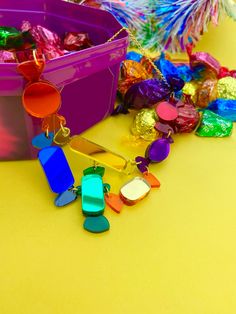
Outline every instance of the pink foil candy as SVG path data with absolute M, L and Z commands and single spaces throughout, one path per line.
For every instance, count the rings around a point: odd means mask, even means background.
M 0 51 L 0 63 L 12 63 L 16 62 L 15 59 L 14 53 L 7 51 L 4 50 Z
M 59 36 L 55 33 L 40 25 L 35 26 L 31 27 L 30 23 L 26 21 L 24 21 L 22 25 L 22 30 L 26 31 L 28 30 L 31 34 L 36 42 L 38 48 L 41 48 L 45 58 L 49 60 L 55 58 L 62 56 L 64 53 L 62 42 Z
M 203 65 L 212 70 L 217 74 L 217 76 L 219 75 L 221 67 L 220 63 L 213 57 L 209 54 L 205 52 L 197 52 L 191 55 L 190 56 L 190 66 L 193 68 L 197 67 L 195 66 Z

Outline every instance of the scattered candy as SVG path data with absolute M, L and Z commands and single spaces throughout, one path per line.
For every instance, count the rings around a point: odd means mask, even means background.
M 69 33 L 67 33 L 64 39 L 64 49 L 68 50 L 69 51 L 77 51 L 88 48 L 92 46 L 88 33 L 80 32 L 82 33 L 71 32 Z
M 120 78 L 118 86 L 118 90 L 122 95 L 126 95 L 125 94 L 130 87 L 134 84 L 147 79 L 151 77 L 151 76 L 141 64 L 135 61 L 131 60 L 125 60 L 122 65 L 121 67 L 121 71 Z
M 216 80 L 208 79 L 207 80 L 203 82 L 203 84 L 199 87 L 197 95 L 197 106 L 201 108 L 205 108 L 207 107 L 209 103 L 217 98 L 217 82 Z
M 157 132 L 154 127 L 156 123 L 157 119 L 157 115 L 156 114 L 155 109 L 141 109 L 136 115 L 134 119 L 133 125 L 131 129 L 132 134 L 144 139 L 144 140 L 151 141 L 157 138 Z
M 196 135 L 203 137 L 226 137 L 231 135 L 232 131 L 233 125 L 232 121 L 227 120 L 212 112 L 208 110 L 204 110 L 202 120 L 200 125 L 196 132 Z
M 236 100 L 236 78 L 230 77 L 226 77 L 221 79 L 218 81 L 218 98 L 227 99 L 232 99 Z
M 172 92 L 170 87 L 165 81 L 157 79 L 148 79 L 150 80 L 145 80 L 139 83 L 137 83 L 131 86 L 125 95 L 124 100 L 124 104 L 126 108 L 139 109 L 145 108 L 149 108 L 151 107 L 158 102 L 166 99 L 171 93 Z
M 41 25 L 37 25 L 33 26 L 29 21 L 22 21 L 21 31 L 13 27 L 4 26 L 0 26 L 0 51 L 0 62 L 22 62 L 35 59 L 33 53 L 36 53 L 37 59 L 42 58 L 48 60 L 62 56 L 66 53 L 80 50 L 90 48 L 92 45 L 89 35 L 83 32 L 72 32 L 66 33 L 63 39 L 59 37 L 59 35 Z
M 207 108 L 209 110 L 210 110 L 224 118 L 235 122 L 236 120 L 236 100 L 224 99 L 218 99 L 212 102 L 211 102 Z
M 175 121 L 175 126 L 177 130 L 177 132 L 182 133 L 189 133 L 194 131 L 198 124 L 200 119 L 200 114 L 192 104 L 186 103 L 181 102 L 178 107 L 178 116 L 176 120 Z

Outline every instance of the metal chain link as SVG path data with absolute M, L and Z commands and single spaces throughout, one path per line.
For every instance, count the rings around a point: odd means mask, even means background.
M 131 39 L 135 44 L 143 55 L 144 56 L 145 56 L 148 61 L 152 66 L 156 72 L 163 81 L 168 84 L 165 78 L 161 72 L 157 67 L 152 60 L 147 54 L 145 50 L 136 38 L 128 28 L 124 27 L 122 28 L 110 38 L 107 42 L 111 42 L 112 41 L 116 38 L 124 31 L 126 31 L 129 35 Z

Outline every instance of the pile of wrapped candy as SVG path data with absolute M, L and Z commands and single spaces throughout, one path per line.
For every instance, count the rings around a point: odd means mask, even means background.
M 56 33 L 40 25 L 33 26 L 27 21 L 23 21 L 20 31 L 14 27 L 0 26 L 0 63 L 7 63 L 9 62 L 18 63 L 34 59 L 33 58 L 33 52 L 36 52 L 38 58 L 43 58 L 47 60 L 53 59 L 75 51 L 77 51 L 91 47 L 92 44 L 88 34 L 84 32 L 67 32 L 62 38 Z
M 161 56 L 151 61 L 155 64 L 156 71 L 147 58 L 134 51 L 129 52 L 122 66 L 119 84 L 119 93 L 122 99 L 122 104 L 115 109 L 114 114 L 123 113 L 127 113 L 130 109 L 139 110 L 136 115 L 133 123 L 132 130 L 133 134 L 148 141 L 152 141 L 161 136 L 167 138 L 176 133 L 187 133 L 195 131 L 195 135 L 206 137 L 225 137 L 231 135 L 233 127 L 233 121 L 236 121 L 236 71 L 222 67 L 218 61 L 212 56 L 205 52 L 199 52 L 193 53 L 191 44 L 186 48 L 189 56 L 189 61 L 171 61 L 170 57 L 161 54 Z

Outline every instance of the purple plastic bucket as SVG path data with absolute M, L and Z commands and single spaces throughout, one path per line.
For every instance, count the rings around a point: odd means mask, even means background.
M 112 112 L 114 105 L 118 80 L 120 64 L 125 58 L 128 44 L 128 33 L 122 32 L 114 42 L 107 43 L 108 39 L 114 35 L 121 27 L 117 20 L 109 13 L 105 11 L 78 5 L 60 0 L 0 0 L 0 25 L 20 27 L 23 20 L 29 20 L 32 25 L 40 24 L 56 32 L 63 37 L 64 32 L 77 31 L 86 31 L 96 46 L 48 61 L 43 75 L 44 79 L 52 82 L 62 90 L 62 105 L 59 113 L 65 117 L 72 134 L 79 134 L 106 117 Z M 25 83 L 24 79 L 18 74 L 14 63 L 0 63 L 0 160 L 18 160 L 35 158 L 37 152 L 31 145 L 32 138 L 41 131 L 41 121 L 26 114 L 22 106 L 21 97 Z

